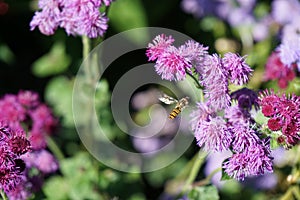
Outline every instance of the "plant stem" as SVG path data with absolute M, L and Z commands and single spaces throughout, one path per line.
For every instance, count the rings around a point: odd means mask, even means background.
M 188 75 L 193 79 L 196 84 L 196 87 L 201 90 L 200 95 L 200 101 L 203 102 L 204 102 L 204 99 L 203 88 L 200 84 L 197 78 L 190 73 L 190 72 L 186 70 L 187 75 Z
M 182 191 L 183 193 L 187 192 L 187 191 L 190 187 L 196 178 L 199 171 L 202 165 L 203 164 L 208 153 L 200 150 L 198 153 L 197 157 L 194 162 L 190 173 L 186 181 L 184 186 L 183 187 Z
M 90 77 L 91 75 L 90 64 L 91 66 L 90 59 L 88 56 L 91 50 L 91 48 L 90 39 L 86 36 L 82 36 L 83 52 L 82 57 L 83 55 L 84 64 L 84 68 L 85 76 Z
M 210 183 L 212 178 L 214 175 L 222 170 L 221 166 L 220 168 L 218 168 L 214 170 L 204 179 L 193 184 L 194 188 L 196 186 L 201 186 L 206 185 Z
M 8 199 L 6 195 L 3 190 L 0 190 L 2 200 L 3 199 L 4 200 L 8 200 Z
M 192 75 L 189 71 L 185 70 L 187 74 L 188 75 L 194 80 L 197 86 L 197 88 L 202 89 L 202 87 L 199 82 L 197 78 Z
M 59 161 L 63 160 L 64 158 L 64 156 L 62 152 L 59 148 L 55 141 L 51 138 L 52 137 L 47 136 L 47 140 L 48 146 L 51 151 Z

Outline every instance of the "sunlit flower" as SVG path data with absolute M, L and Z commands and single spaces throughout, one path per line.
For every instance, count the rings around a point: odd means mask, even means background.
M 200 75 L 201 75 L 201 70 L 204 64 L 206 57 L 207 55 L 208 57 L 208 47 L 206 47 L 197 42 L 190 40 L 183 45 L 179 47 L 181 54 L 184 57 L 192 64 Z
M 216 111 L 221 110 L 228 107 L 230 104 L 230 99 L 228 87 L 228 73 L 225 69 L 223 65 L 222 60 L 218 55 L 215 54 L 211 56 L 207 56 L 207 58 L 205 64 L 204 64 L 201 76 L 202 77 L 201 84 L 204 86 L 204 90 L 205 96 L 208 100 L 209 105 Z
M 260 102 L 264 116 L 269 117 L 268 125 L 269 129 L 274 131 L 282 129 L 281 130 L 283 134 L 286 139 L 286 143 L 290 145 L 295 145 L 299 142 L 300 138 L 299 129 L 300 131 L 300 98 L 294 94 L 290 96 L 283 95 L 279 97 L 271 91 L 271 92 L 267 91 L 263 91 L 260 95 Z
M 189 61 L 183 57 L 180 52 L 176 47 L 172 46 L 170 46 L 159 56 L 155 65 L 155 69 L 158 74 L 164 79 L 172 81 L 173 80 L 178 81 L 183 80 L 186 76 L 186 70 L 188 70 L 192 67 L 191 63 L 187 62 Z
M 232 134 L 228 128 L 225 121 L 222 117 L 216 116 L 218 117 L 212 118 L 211 118 L 207 121 L 203 121 L 200 125 L 195 131 L 195 137 L 197 141 L 197 144 L 205 150 L 208 151 L 223 151 L 228 150 L 232 140 Z
M 269 138 L 267 138 L 260 142 L 258 142 L 249 146 L 243 151 L 242 152 L 233 154 L 230 158 L 223 163 L 223 167 L 225 171 L 229 176 L 234 178 L 238 180 L 244 180 L 245 177 L 256 175 L 260 175 L 273 172 L 272 163 L 272 158 L 270 155 L 270 146 L 269 142 L 270 142 Z
M 237 85 L 242 85 L 247 83 L 251 74 L 252 70 L 253 71 L 245 61 L 245 57 L 242 57 L 237 54 L 231 53 L 227 53 L 224 55 L 223 62 L 224 67 L 229 73 L 229 77 L 231 82 Z
M 146 53 L 147 56 L 149 61 L 153 61 L 157 59 L 169 46 L 171 46 L 174 41 L 173 37 L 171 36 L 167 36 L 163 34 L 157 36 L 153 39 L 152 43 L 149 43 L 148 46 Z

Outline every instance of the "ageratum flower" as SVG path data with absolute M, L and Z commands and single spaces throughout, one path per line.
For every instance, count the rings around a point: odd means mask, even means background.
M 220 117 L 216 116 L 216 113 L 212 110 L 210 108 L 206 103 L 197 103 L 197 109 L 191 113 L 191 119 L 190 124 L 196 138 L 198 145 L 208 151 L 222 151 L 227 150 L 229 146 L 232 139 L 231 133 L 227 127 L 226 122 Z
M 208 56 L 208 47 L 206 47 L 197 42 L 190 40 L 183 45 L 179 47 L 181 54 L 184 57 L 191 63 L 194 68 L 195 66 L 196 71 L 201 75 L 201 71 L 203 67 L 206 56 Z
M 229 176 L 234 178 L 238 180 L 244 180 L 245 177 L 250 176 L 256 175 L 260 175 L 273 172 L 272 163 L 272 159 L 273 159 L 270 155 L 270 138 L 267 138 L 262 141 L 256 141 L 258 142 L 247 147 L 244 151 L 237 153 L 233 154 L 230 158 L 223 163 L 224 170 Z
M 269 57 L 266 63 L 265 70 L 264 79 L 265 81 L 272 80 L 278 80 L 278 85 L 279 87 L 284 89 L 285 88 L 288 86 L 288 82 L 293 80 L 296 76 L 293 65 L 292 67 L 288 67 L 287 65 L 283 64 L 280 58 L 279 52 L 275 51 Z
M 215 54 L 211 56 L 207 56 L 207 58 L 203 67 L 202 73 L 201 77 L 202 77 L 201 83 L 204 87 L 205 89 L 204 90 L 205 96 L 208 100 L 210 106 L 216 111 L 222 110 L 223 109 L 229 107 L 230 103 L 230 98 L 228 86 L 228 73 L 224 67 L 222 60 L 218 55 Z
M 250 113 L 246 110 L 240 108 L 239 106 L 235 105 L 231 105 L 231 106 L 225 109 L 224 112 L 224 116 L 227 120 L 230 126 L 231 125 L 242 125 L 247 126 L 252 121 Z
M 238 101 L 238 105 L 240 109 L 242 109 L 250 111 L 252 108 L 253 105 L 256 110 L 260 109 L 259 108 L 258 99 L 257 93 L 252 90 L 247 88 L 243 88 L 234 92 L 230 95 L 232 99 L 234 99 Z
M 172 81 L 173 80 L 178 81 L 183 80 L 186 76 L 186 71 L 191 71 L 191 67 L 195 67 L 197 70 L 201 68 L 208 53 L 207 51 L 208 47 L 204 47 L 204 46 L 196 42 L 191 40 L 187 41 L 184 45 L 182 45 L 178 48 L 177 48 L 171 44 L 175 41 L 172 36 L 168 36 L 168 37 L 162 34 L 155 37 L 152 43 L 148 43 L 148 48 L 146 52 L 146 57 L 147 55 L 149 61 L 156 61 L 155 68 L 157 73 L 164 79 Z
M 250 76 L 252 71 L 253 71 L 245 61 L 245 57 L 242 57 L 237 54 L 231 53 L 226 53 L 224 56 L 223 60 L 223 64 L 225 69 L 228 70 L 229 76 L 231 82 L 237 85 L 241 85 L 246 84 L 249 80 L 249 76 Z
M 249 124 L 234 124 L 232 127 L 233 138 L 232 145 L 232 150 L 235 152 L 242 152 L 250 146 L 253 146 L 260 140 L 256 132 L 251 128 Z
M 0 101 L 0 108 L 2 111 L 0 115 L 0 189 L 4 189 L 9 199 L 28 199 L 35 187 L 41 188 L 42 181 L 36 182 L 36 177 L 31 171 L 32 167 L 38 173 L 39 179 L 42 179 L 44 175 L 57 169 L 58 164 L 54 157 L 49 153 L 43 153 L 47 145 L 46 137 L 52 133 L 57 121 L 53 116 L 49 107 L 39 101 L 39 98 L 38 94 L 30 91 L 21 91 L 16 95 L 6 94 Z M 34 158 L 30 164 L 27 159 L 33 155 L 41 155 Z M 24 130 L 28 131 L 26 135 Z
M 59 27 L 65 28 L 68 35 L 85 35 L 91 38 L 95 38 L 99 36 L 103 36 L 107 29 L 108 18 L 98 10 L 104 3 L 107 7 L 111 2 L 111 0 L 99 1 L 101 0 L 49 0 L 39 0 L 39 8 L 42 10 L 36 12 L 35 15 L 30 23 L 30 29 L 34 30 L 37 26 L 41 32 L 46 35 L 52 35 L 56 30 Z
M 192 67 L 191 63 L 187 62 L 189 61 L 183 57 L 180 52 L 176 47 L 172 46 L 170 46 L 159 56 L 156 62 L 155 67 L 156 72 L 164 79 L 172 81 L 172 80 L 179 81 L 185 79 L 186 75 L 186 70 L 188 70 Z
M 30 149 L 30 142 L 26 139 L 26 135 L 24 131 L 17 129 L 11 129 L 5 122 L 1 121 L 0 124 L 0 139 L 1 137 L 0 144 L 0 189 L 2 189 L 6 192 L 10 192 L 10 191 L 14 190 L 21 180 L 22 174 L 26 167 L 24 161 L 20 159 L 20 155 L 27 153 Z
M 157 36 L 153 39 L 152 43 L 149 43 L 148 46 L 146 53 L 147 58 L 148 56 L 148 61 L 155 61 L 167 48 L 173 44 L 174 40 L 172 36 L 167 36 L 163 34 Z
M 204 150 L 209 151 L 221 152 L 222 151 L 228 150 L 232 140 L 232 134 L 223 118 L 219 116 L 215 117 L 211 117 L 206 121 L 198 122 L 199 126 L 194 130 L 197 143 L 201 148 L 202 146 Z
M 270 92 L 266 90 L 261 92 L 259 97 L 261 106 L 262 108 L 262 112 L 264 116 L 269 117 L 268 125 L 269 129 L 274 131 L 281 130 L 283 135 L 286 139 L 286 143 L 289 145 L 295 145 L 299 142 L 300 138 L 300 133 L 299 135 L 300 127 L 300 98 L 293 94 L 290 96 L 283 95 L 278 97 L 273 91 Z
M 275 20 L 277 22 L 283 25 L 291 22 L 300 12 L 300 4 L 298 0 L 274 0 L 272 3 L 272 16 Z

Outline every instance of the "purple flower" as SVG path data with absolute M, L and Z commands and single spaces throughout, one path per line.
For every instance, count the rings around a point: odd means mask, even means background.
M 201 131 L 199 129 L 199 128 L 204 121 L 208 121 L 211 116 L 216 116 L 216 114 L 210 109 L 206 103 L 197 103 L 197 109 L 192 112 L 191 115 L 191 119 L 190 123 L 191 125 L 191 129 L 195 132 Z
M 0 100 L 0 111 L 1 109 L 0 116 L 0 120 L 8 122 L 11 126 L 21 127 L 19 126 L 21 126 L 20 122 L 24 120 L 25 120 L 26 115 L 26 111 L 23 106 L 19 103 L 16 96 L 12 95 L 6 95 L 1 99 Z
M 274 0 L 272 3 L 272 15 L 276 22 L 277 22 L 281 24 L 286 24 L 292 21 L 300 12 L 300 5 L 298 0 Z
M 255 21 L 255 20 L 251 12 L 251 10 L 248 10 L 249 8 L 238 7 L 233 9 L 229 13 L 227 19 L 227 20 L 231 26 L 235 27 L 240 26 L 247 24 L 248 25 L 252 25 Z
M 210 106 L 216 111 L 218 111 L 228 107 L 230 104 L 230 99 L 228 87 L 228 73 L 225 69 L 223 65 L 222 60 L 220 57 L 215 54 L 211 56 L 207 56 L 202 72 L 201 78 L 202 77 L 201 83 L 204 87 L 205 89 L 204 90 L 205 96 L 208 100 Z
M 0 139 L 1 137 L 0 144 L 0 188 L 7 192 L 14 190 L 19 183 L 21 179 L 22 173 L 25 169 L 24 161 L 20 159 L 20 155 L 24 154 L 29 151 L 30 147 L 30 142 L 26 138 L 25 133 L 21 130 L 16 130 L 12 129 L 7 125 L 3 122 L 0 122 Z
M 163 34 L 157 36 L 153 39 L 152 43 L 149 43 L 148 46 L 146 53 L 147 58 L 148 56 L 148 61 L 153 61 L 159 58 L 162 53 L 170 46 L 173 44 L 174 40 L 172 36 L 167 36 Z
M 248 82 L 250 76 L 252 71 L 253 71 L 248 65 L 245 61 L 245 57 L 240 57 L 239 55 L 232 53 L 226 53 L 224 56 L 223 61 L 225 69 L 228 70 L 231 82 L 237 85 L 242 85 Z
M 66 33 L 74 35 L 78 34 L 81 35 L 85 35 L 91 38 L 95 38 L 99 36 L 103 36 L 103 35 L 107 29 L 107 24 L 108 20 L 104 14 L 99 12 L 99 6 L 96 6 L 102 3 L 99 1 L 94 2 L 90 0 L 91 1 L 84 1 L 79 0 L 75 1 L 63 1 L 64 7 L 62 11 L 61 23 L 60 26 L 66 29 Z
M 79 27 L 81 27 L 81 29 L 78 29 L 78 33 L 81 35 L 86 35 L 90 38 L 95 38 L 99 36 L 103 36 L 106 31 L 108 27 L 107 22 L 108 24 L 108 19 L 103 13 L 101 14 L 98 10 L 94 10 L 93 12 L 88 13 L 85 17 L 80 23 Z
M 34 30 L 37 26 L 41 32 L 46 35 L 52 35 L 58 27 L 64 27 L 68 35 L 85 35 L 91 38 L 95 38 L 99 36 L 103 36 L 107 29 L 107 24 L 108 20 L 104 13 L 100 13 L 99 9 L 102 4 L 105 4 L 107 7 L 113 1 L 109 0 L 102 1 L 98 0 L 75 0 L 71 1 L 65 0 L 39 0 L 39 8 L 42 10 L 35 13 L 35 15 L 30 23 L 30 29 Z
M 40 102 L 37 93 L 29 91 L 21 91 L 16 95 L 6 94 L 0 101 L 0 107 L 2 111 L 0 115 L 0 189 L 4 189 L 10 199 L 25 199 L 30 196 L 35 183 L 31 182 L 32 174 L 28 172 L 33 168 L 22 160 L 31 154 L 35 154 L 39 151 L 43 152 L 42 148 L 46 148 L 46 134 L 50 134 L 53 132 L 53 128 L 57 125 L 57 121 L 53 116 L 50 109 L 44 104 Z M 35 170 L 42 176 L 45 173 L 55 170 L 58 167 L 56 162 L 56 167 L 48 160 L 54 160 L 53 156 L 50 153 L 46 154 L 45 153 L 40 156 L 35 158 L 35 162 L 38 162 L 41 166 L 34 166 Z M 27 133 L 23 130 L 28 130 L 28 133 Z
M 258 95 L 254 91 L 247 88 L 243 88 L 234 92 L 230 95 L 232 99 L 234 99 L 238 101 L 238 105 L 240 109 L 244 109 L 250 111 L 252 108 L 253 105 L 256 110 L 260 109 L 259 108 L 258 99 Z
M 232 140 L 232 133 L 229 131 L 225 121 L 222 117 L 218 116 L 214 118 L 210 118 L 209 121 L 202 121 L 202 122 L 198 128 L 194 130 L 196 139 L 199 146 L 204 148 L 204 150 L 209 151 L 223 151 L 228 150 Z
M 270 142 L 269 138 L 268 138 L 263 141 L 259 143 L 259 142 L 250 146 L 249 146 L 242 152 L 236 153 L 231 156 L 228 160 L 223 163 L 223 167 L 226 173 L 230 176 L 238 180 L 244 180 L 245 177 L 250 176 L 257 175 L 261 175 L 267 172 L 273 172 L 272 163 L 272 158 L 270 155 L 270 146 L 269 142 Z
M 58 169 L 58 163 L 54 156 L 46 150 L 43 149 L 39 151 L 30 152 L 30 153 L 23 156 L 22 158 L 25 162 L 27 166 L 32 168 L 33 167 L 39 169 L 42 173 L 47 174 L 54 172 Z
M 291 68 L 292 64 L 300 61 L 300 35 L 299 37 L 294 39 L 295 40 L 290 39 L 279 45 L 280 46 L 276 49 L 279 51 L 280 55 L 280 60 L 286 65 Z
M 208 151 L 221 151 L 228 150 L 232 139 L 232 134 L 228 128 L 226 122 L 222 117 L 218 116 L 208 107 L 206 103 L 198 103 L 196 108 L 199 108 L 191 113 L 191 122 L 190 120 L 192 130 L 196 138 L 198 145 Z
M 251 116 L 249 112 L 246 110 L 242 109 L 238 106 L 236 105 L 232 105 L 224 110 L 224 116 L 228 121 L 229 124 L 234 125 L 244 125 L 249 124 L 251 120 Z
M 210 13 L 214 13 L 213 12 L 216 5 L 216 3 L 215 1 L 199 0 L 183 0 L 182 3 L 182 7 L 185 12 L 190 13 L 194 15 L 199 18 L 204 16 Z
M 156 72 L 164 79 L 172 81 L 172 80 L 179 81 L 185 79 L 186 75 L 186 70 L 189 70 L 192 66 L 190 62 L 181 55 L 181 53 L 177 48 L 173 46 L 169 46 L 158 58 L 155 67 Z
M 37 93 L 30 91 L 20 91 L 17 96 L 18 102 L 22 105 L 28 108 L 32 108 L 38 105 L 39 101 L 39 97 Z
M 29 183 L 26 177 L 27 176 L 21 175 L 23 176 L 20 176 L 19 182 L 14 189 L 6 192 L 7 195 L 10 200 L 21 200 L 30 199 L 30 198 L 32 195 L 31 191 L 30 191 L 32 186 L 30 182 Z
M 250 146 L 254 146 L 259 140 L 259 138 L 254 130 L 248 126 L 247 126 L 243 124 L 242 125 L 238 124 L 236 125 L 234 124 L 232 128 L 233 137 L 232 146 L 232 150 L 235 152 L 241 152 L 248 148 Z
M 41 32 L 42 33 L 46 35 L 50 35 L 54 34 L 55 31 L 59 25 L 61 16 L 61 12 L 60 10 L 62 5 L 61 4 L 58 0 L 40 0 L 38 4 L 39 8 L 43 10 L 42 11 L 36 12 L 31 22 L 30 23 L 30 30 L 34 30 L 37 26 Z
M 201 70 L 204 64 L 204 62 L 206 58 L 207 55 L 208 57 L 208 47 L 205 47 L 199 43 L 191 40 L 189 40 L 183 45 L 179 48 L 180 51 L 182 56 L 186 58 L 195 68 L 197 71 L 197 72 L 201 74 Z

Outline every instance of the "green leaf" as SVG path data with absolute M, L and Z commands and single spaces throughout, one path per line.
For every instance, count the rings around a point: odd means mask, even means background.
M 15 58 L 15 56 L 9 47 L 5 44 L 0 44 L 0 60 L 4 62 L 4 63 L 11 64 L 14 62 Z
M 119 32 L 135 28 L 146 27 L 148 26 L 147 18 L 145 13 L 146 13 L 141 0 L 123 0 L 121 1 L 117 1 L 112 4 L 109 11 L 108 16 L 110 20 L 111 25 Z M 127 35 L 132 42 L 137 43 L 145 41 L 150 41 L 150 37 L 148 33 L 143 31 L 143 32 L 138 31 L 140 32 L 135 32 L 136 34 Z
M 60 76 L 53 78 L 48 84 L 45 90 L 45 95 L 46 101 L 50 103 L 52 106 L 56 115 L 58 115 L 62 117 L 62 122 L 64 126 L 71 127 L 74 125 L 72 106 L 72 99 L 73 83 L 74 82 L 63 76 Z
M 217 188 L 214 186 L 206 186 L 202 187 L 197 187 L 192 189 L 188 194 L 188 199 L 191 200 L 216 200 L 220 199 Z
M 232 178 L 225 172 L 224 168 L 222 168 L 222 175 L 221 179 L 222 181 L 227 180 L 231 180 Z M 223 165 L 223 163 L 228 161 L 230 159 L 228 158 L 224 160 L 222 164 L 223 167 Z
M 39 77 L 46 77 L 46 76 L 58 74 L 63 72 L 67 69 L 71 62 L 71 57 L 66 54 L 65 50 L 65 46 L 64 44 L 60 42 L 56 42 L 51 49 L 50 52 L 41 57 L 34 62 L 32 66 L 32 70 L 33 74 Z
M 66 182 L 64 178 L 60 176 L 54 176 L 56 177 L 51 177 L 51 178 L 47 180 L 43 186 L 43 191 L 45 194 L 48 200 L 63 200 L 68 199 L 68 193 L 70 185 Z

